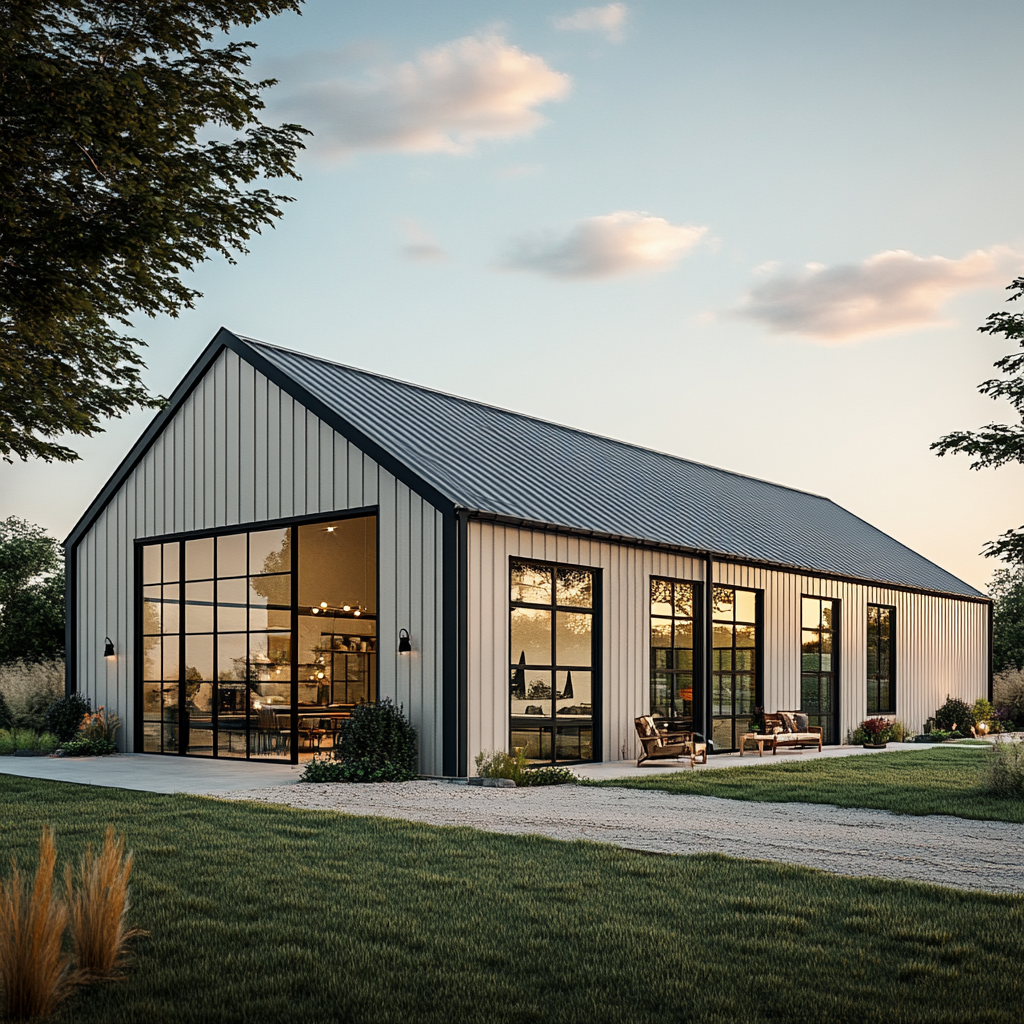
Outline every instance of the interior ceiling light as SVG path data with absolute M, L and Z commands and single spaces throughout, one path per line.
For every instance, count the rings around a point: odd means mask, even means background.
M 328 606 L 327 602 L 323 601 L 319 604 L 322 609 L 326 609 Z
M 320 609 L 316 607 L 312 607 L 311 609 L 311 613 L 315 615 L 319 613 Z

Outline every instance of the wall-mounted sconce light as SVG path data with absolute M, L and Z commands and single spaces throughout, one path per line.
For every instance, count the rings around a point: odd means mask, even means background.
M 113 642 L 108 635 L 105 639 L 104 658 L 111 658 L 116 656 L 115 648 Z
M 412 648 L 409 634 L 407 630 L 403 628 L 399 633 L 399 639 L 398 652 L 402 654 L 411 652 Z

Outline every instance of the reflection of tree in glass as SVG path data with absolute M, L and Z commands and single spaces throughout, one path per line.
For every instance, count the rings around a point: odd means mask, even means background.
M 573 568 L 559 568 L 557 572 L 557 604 L 562 606 L 579 607 L 592 607 L 592 587 L 593 573 L 584 570 Z
M 513 671 L 511 691 L 513 699 L 525 699 L 525 652 L 521 652 L 517 668 Z
M 195 698 L 199 691 L 203 678 L 202 672 L 197 668 L 193 666 L 186 666 L 185 677 L 185 688 L 186 706 L 191 710 L 197 710 L 195 703 Z
M 281 548 L 266 555 L 260 572 L 267 575 L 251 577 L 250 585 L 254 592 L 267 600 L 269 604 L 290 605 L 290 577 L 269 575 L 290 573 L 291 565 L 291 553 L 290 549 L 291 531 L 287 530 L 283 535 Z
M 734 592 L 731 588 L 713 587 L 713 594 L 714 616 L 729 619 L 733 619 Z
M 144 617 L 143 630 L 144 635 L 151 635 L 161 633 L 161 619 L 158 602 L 151 600 L 143 600 L 143 613 Z

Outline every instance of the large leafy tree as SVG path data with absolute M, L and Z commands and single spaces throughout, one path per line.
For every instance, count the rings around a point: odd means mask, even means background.
M 17 660 L 40 661 L 63 656 L 65 643 L 65 584 L 61 546 L 40 527 L 13 516 L 0 522 L 0 664 Z
M 261 92 L 275 82 L 246 79 L 253 43 L 228 41 L 224 33 L 300 6 L 302 0 L 0 0 L 0 452 L 0 456 L 74 461 L 76 452 L 51 440 L 63 432 L 88 436 L 102 430 L 102 419 L 161 402 L 142 385 L 141 340 L 124 334 L 133 313 L 176 315 L 200 296 L 181 276 L 214 253 L 244 252 L 250 236 L 275 220 L 288 198 L 261 187 L 261 179 L 292 176 L 304 129 L 290 124 L 273 127 L 260 122 Z
M 1001 377 L 988 380 L 977 386 L 980 392 L 994 399 L 1007 399 L 1018 421 L 1008 424 L 991 423 L 977 431 L 959 431 L 948 434 L 930 446 L 941 456 L 951 452 L 963 453 L 975 457 L 970 469 L 996 468 L 1009 464 L 1024 465 L 1024 352 L 1012 352 L 996 361 L 994 365 L 1001 373 Z M 995 540 L 986 543 L 982 553 L 989 557 L 997 557 L 1019 566 L 1024 566 L 1024 526 L 1007 531 Z M 984 334 L 999 335 L 1016 342 L 1024 350 L 1024 313 L 1003 311 L 989 315 L 979 331 Z M 1024 296 L 1024 277 L 1018 277 L 1007 288 L 1012 293 L 1007 301 L 1014 301 Z
M 993 666 L 995 673 L 1013 668 L 1024 669 L 1024 567 L 997 569 L 989 588 L 990 594 L 994 598 L 993 619 Z

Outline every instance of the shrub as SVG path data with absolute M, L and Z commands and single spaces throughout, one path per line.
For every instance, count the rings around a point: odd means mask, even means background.
M 39 738 L 38 749 L 47 754 L 51 754 L 61 746 L 59 738 L 50 732 L 45 732 Z
M 46 711 L 50 704 L 64 694 L 64 681 L 65 671 L 63 659 L 36 663 L 18 661 L 0 666 L 0 690 L 4 693 L 11 712 L 14 726 L 33 729 L 39 733 L 46 728 Z
M 121 726 L 121 721 L 116 714 L 105 715 L 104 707 L 100 706 L 95 713 L 86 715 L 79 729 L 78 738 L 114 744 L 114 750 L 116 750 L 116 735 Z
M 971 707 L 971 712 L 974 718 L 974 725 L 991 722 L 994 712 L 993 706 L 986 698 L 978 698 Z
M 912 740 L 914 735 L 907 725 L 898 719 L 895 719 L 889 723 L 889 739 L 895 742 L 907 742 Z
M 581 779 L 572 771 L 566 767 L 548 765 L 534 768 L 529 768 L 523 773 L 521 785 L 530 786 L 540 786 L 579 783 Z
M 67 907 L 53 892 L 53 879 L 56 854 L 52 831 L 44 826 L 40 847 L 39 862 L 34 882 L 31 887 L 14 864 L 11 879 L 0 888 L 0 979 L 5 999 L 8 1019 L 19 1020 L 50 1015 L 81 979 L 77 972 L 71 973 L 70 960 L 62 951 L 63 936 L 68 919 Z
M 24 750 L 33 751 L 39 749 L 39 736 L 34 730 L 28 729 L 18 728 L 13 731 L 14 742 L 16 750 Z
M 1024 799 L 1024 741 L 1005 741 L 994 743 L 988 755 L 988 788 L 993 792 L 1002 796 Z
M 315 756 L 312 760 L 308 761 L 298 781 L 304 783 L 333 783 L 347 781 L 343 773 L 343 763 L 327 756 Z
M 975 723 L 971 709 L 964 701 L 948 696 L 944 705 L 935 712 L 935 720 L 941 729 L 951 731 L 958 729 L 966 734 Z
M 873 717 L 867 719 L 861 723 L 860 729 L 868 738 L 865 742 L 873 744 L 881 744 L 887 742 L 889 738 L 889 723 L 888 719 Z
M 0 756 L 5 755 L 13 755 L 16 749 L 13 730 L 9 729 L 0 729 Z
M 503 751 L 481 751 L 475 759 L 478 775 L 483 778 L 498 778 L 509 779 L 515 782 L 517 786 L 524 784 L 522 780 L 527 768 L 527 760 L 524 748 L 518 748 L 515 754 L 511 755 Z
M 64 756 L 103 756 L 117 753 L 117 745 L 112 741 L 101 739 L 77 738 L 61 745 L 59 749 L 63 752 Z
M 70 741 L 78 731 L 85 717 L 91 713 L 91 704 L 89 700 L 76 692 L 59 698 L 50 704 L 46 712 L 47 728 L 63 742 Z
M 351 718 L 343 722 L 339 732 L 335 758 L 341 762 L 343 781 L 354 782 L 393 782 L 408 781 L 416 777 L 417 752 L 415 730 L 404 716 L 404 709 L 386 698 L 378 702 L 359 705 L 354 709 Z
M 1024 723 L 1024 670 L 1011 668 L 995 674 L 993 678 L 993 702 L 995 709 L 995 718 L 1003 728 L 1011 728 L 1014 723 Z
M 9 730 L 13 727 L 14 722 L 12 712 L 5 696 L 0 690 L 0 729 Z
M 70 931 L 77 967 L 87 979 L 115 979 L 120 977 L 119 968 L 123 964 L 127 941 L 145 932 L 127 927 L 127 918 L 130 905 L 128 884 L 133 864 L 133 853 L 125 853 L 125 836 L 115 837 L 114 826 L 108 826 L 102 851 L 94 856 L 91 843 L 79 861 L 77 878 L 70 864 L 65 868 L 65 884 L 70 912 Z

